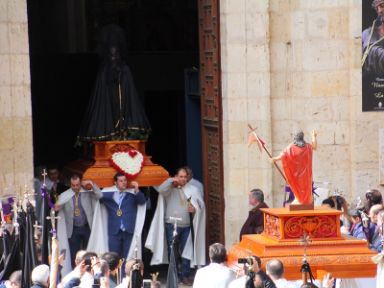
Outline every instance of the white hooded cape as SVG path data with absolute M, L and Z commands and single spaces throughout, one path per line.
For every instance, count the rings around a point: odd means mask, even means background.
M 91 251 L 100 254 L 104 253 L 109 251 L 108 242 L 108 215 L 107 210 L 104 205 L 98 202 L 95 208 L 93 221 L 90 238 L 88 244 L 87 251 Z M 137 213 L 134 233 L 128 255 L 125 255 L 125 259 L 129 259 L 136 258 L 141 259 L 141 239 L 142 231 L 144 223 L 146 211 L 146 203 L 137 206 Z M 101 193 L 106 192 L 114 192 L 119 190 L 115 186 L 111 186 L 103 189 Z M 137 255 L 136 253 L 135 248 L 137 248 Z M 128 190 L 127 191 L 129 193 L 133 193 Z
M 186 184 L 182 189 L 187 199 L 191 197 L 191 204 L 195 207 L 196 211 L 193 221 L 194 233 L 195 237 L 193 250 L 192 247 L 192 238 L 190 233 L 181 257 L 191 260 L 191 267 L 198 265 L 199 266 L 206 265 L 205 256 L 205 227 L 206 223 L 205 208 L 204 202 L 199 191 L 195 187 L 190 184 Z M 151 225 L 145 245 L 146 248 L 150 249 L 153 253 L 151 261 L 151 265 L 168 264 L 168 250 L 165 232 L 164 217 L 165 219 L 165 198 L 159 193 L 157 206 Z

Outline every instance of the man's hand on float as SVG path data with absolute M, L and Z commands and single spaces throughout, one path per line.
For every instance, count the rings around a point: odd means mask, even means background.
M 84 180 L 81 182 L 81 186 L 85 188 L 85 189 L 89 191 L 93 189 L 93 182 L 90 180 Z
M 130 184 L 130 186 L 134 189 L 135 193 L 138 193 L 139 191 L 139 183 L 136 181 L 132 181 Z

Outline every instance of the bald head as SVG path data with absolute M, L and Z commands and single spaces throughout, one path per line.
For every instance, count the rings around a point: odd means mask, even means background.
M 268 261 L 266 265 L 266 272 L 273 280 L 277 280 L 278 279 L 283 278 L 284 271 L 284 267 L 282 262 L 280 260 L 276 259 L 272 259 Z

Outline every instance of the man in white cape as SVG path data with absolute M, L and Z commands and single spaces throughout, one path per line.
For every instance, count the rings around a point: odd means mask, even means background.
M 151 225 L 145 245 L 149 249 L 154 253 L 151 260 L 151 265 L 155 265 L 168 263 L 168 252 L 170 245 L 169 229 L 172 229 L 172 221 L 169 217 L 183 218 L 178 225 L 178 229 L 186 230 L 192 226 L 194 232 L 194 239 L 192 239 L 192 233 L 188 232 L 185 244 L 183 246 L 183 235 L 178 231 L 181 247 L 184 246 L 182 251 L 182 269 L 186 267 L 183 263 L 183 258 L 189 260 L 190 267 L 205 265 L 205 225 L 206 221 L 205 214 L 205 205 L 200 191 L 193 185 L 187 182 L 187 172 L 185 168 L 180 168 L 174 178 L 169 178 L 159 186 L 154 188 L 159 192 L 157 207 Z M 182 282 L 189 279 L 182 279 L 188 276 L 188 271 L 181 271 Z M 193 216 L 192 225 L 190 225 L 190 212 Z
M 71 188 L 60 194 L 57 202 L 54 208 L 59 211 L 58 216 L 57 236 L 59 241 L 60 249 L 66 251 L 64 265 L 62 269 L 62 275 L 65 275 L 72 270 L 72 263 L 78 250 L 86 249 L 89 241 L 90 231 L 89 231 L 93 224 L 94 210 L 98 201 L 97 195 L 92 190 L 99 190 L 96 185 L 90 181 L 81 181 L 80 175 L 72 175 L 70 180 Z M 90 191 L 86 190 L 82 187 L 88 185 L 93 189 Z M 79 242 L 74 245 L 70 245 L 68 241 Z
M 118 173 L 115 176 L 115 186 L 107 187 L 101 191 L 99 190 L 95 192 L 101 200 L 96 204 L 94 215 L 93 224 L 87 250 L 101 254 L 110 251 L 115 251 L 115 247 L 111 247 L 111 242 L 108 236 L 112 234 L 111 228 L 117 225 L 119 230 L 123 222 L 131 237 L 131 242 L 128 249 L 128 253 L 118 253 L 124 260 L 135 258 L 141 259 L 141 236 L 145 218 L 146 208 L 145 198 L 142 192 L 138 190 L 138 182 L 132 181 L 136 186 L 133 188 L 127 188 L 127 182 L 124 174 Z M 136 217 L 133 217 L 127 209 L 130 208 L 124 206 L 128 201 L 129 198 L 133 199 L 137 197 L 141 199 L 137 203 Z M 113 209 L 116 214 L 114 222 L 119 221 L 119 223 L 111 223 L 111 214 Z M 120 203 L 116 196 L 119 193 L 125 193 L 124 197 Z M 134 223 L 127 224 L 132 218 L 136 218 Z M 107 200 L 109 202 L 103 202 L 102 198 Z M 121 181 L 125 182 L 121 187 Z M 129 225 L 133 225 L 133 229 L 129 227 Z M 122 218 L 122 223 L 118 220 Z

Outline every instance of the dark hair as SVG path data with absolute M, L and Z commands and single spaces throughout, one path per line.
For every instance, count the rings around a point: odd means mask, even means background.
M 226 249 L 224 245 L 220 243 L 215 243 L 209 246 L 209 257 L 212 263 L 223 263 L 227 260 L 227 256 Z
M 180 171 L 185 171 L 185 172 L 187 175 L 188 177 L 188 171 L 186 166 L 182 167 L 181 167 L 176 170 L 176 175 L 178 175 Z
M 335 208 L 335 204 L 333 200 L 331 199 L 333 198 L 327 198 L 323 200 L 322 203 L 323 204 L 328 204 L 331 208 Z
M 101 257 L 101 259 L 105 260 L 108 263 L 110 271 L 111 271 L 115 270 L 118 266 L 119 265 L 120 257 L 116 252 L 105 252 Z
M 266 272 L 272 276 L 278 279 L 282 278 L 282 277 L 284 273 L 284 266 L 282 262 L 280 260 L 276 259 L 272 259 L 268 261 L 266 265 Z
M 264 202 L 264 195 L 262 190 L 257 188 L 256 189 L 252 189 L 250 192 L 251 197 L 255 198 L 256 199 L 260 202 Z
M 97 257 L 97 254 L 94 252 L 86 252 L 82 257 L 82 261 L 84 261 L 84 264 L 87 265 L 88 265 L 87 270 L 87 271 L 91 271 L 92 267 L 91 266 L 92 262 L 91 264 L 91 258 L 93 257 Z
M 115 182 L 119 179 L 118 178 L 123 176 L 126 177 L 126 175 L 125 174 L 121 172 L 117 172 L 114 176 L 113 179 Z
M 368 213 L 371 207 L 376 204 L 383 204 L 383 202 L 382 195 L 380 191 L 376 189 L 370 189 L 372 190 L 368 190 L 365 195 L 366 199 L 365 208 L 366 212 Z
M 71 181 L 74 180 L 78 180 L 78 178 L 81 182 L 82 178 L 81 175 L 76 173 L 75 173 L 71 175 L 70 179 Z

